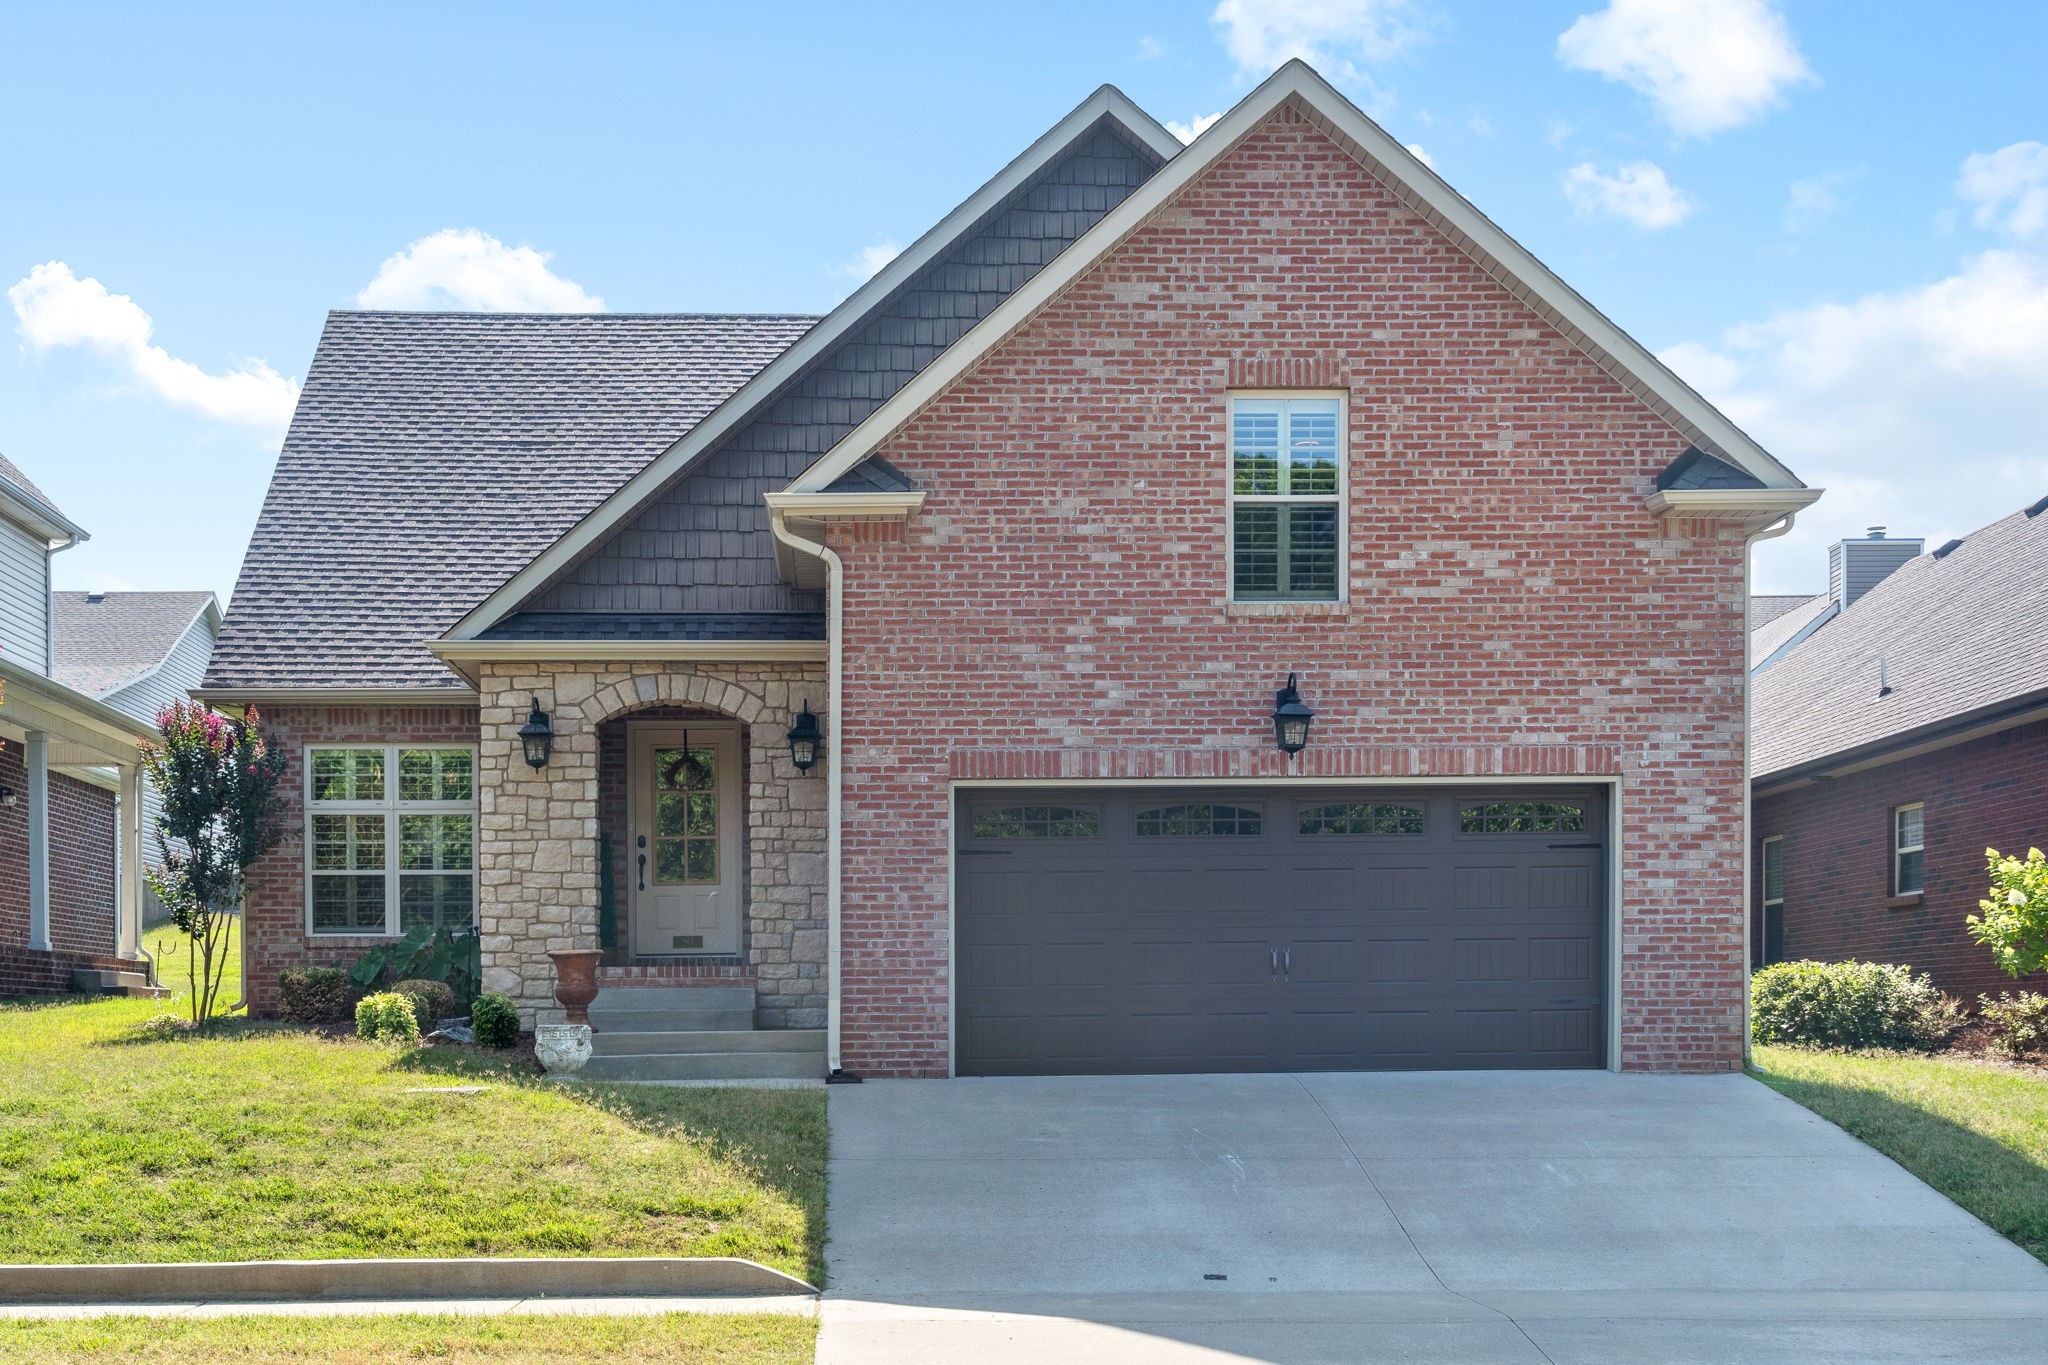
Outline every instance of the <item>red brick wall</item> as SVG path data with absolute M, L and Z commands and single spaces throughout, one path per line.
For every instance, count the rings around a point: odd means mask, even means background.
M 248 963 L 247 988 L 252 1013 L 267 1014 L 276 1010 L 278 974 L 287 967 L 311 965 L 346 965 L 386 938 L 306 934 L 306 876 L 304 839 L 305 749 L 308 744 L 416 744 L 475 745 L 479 734 L 475 708 L 450 706 L 316 707 L 290 706 L 261 711 L 262 728 L 288 759 L 280 785 L 286 834 L 275 849 L 250 870 L 244 928 Z
M 1943 989 L 1972 1003 L 1980 992 L 2045 987 L 2040 977 L 2018 983 L 1995 968 L 1989 953 L 1968 936 L 1965 921 L 1986 893 L 1985 848 L 2023 855 L 2029 847 L 2048 847 L 2048 722 L 2039 722 L 1837 779 L 1757 799 L 1753 823 L 1755 839 L 1782 834 L 1785 878 L 1784 949 L 1785 960 L 1870 960 L 1907 964 L 1928 971 Z M 1891 818 L 1896 805 L 1925 802 L 1925 894 L 1918 904 L 1891 902 Z M 1753 908 L 1761 941 L 1761 876 Z
M 114 793 L 54 771 L 49 780 L 51 943 L 56 952 L 89 955 L 111 955 L 117 947 L 117 808 Z M 0 742 L 0 784 L 21 794 L 16 806 L 0 808 L 0 945 L 25 946 L 28 940 L 27 832 L 29 808 L 25 753 L 20 742 Z
M 1272 690 L 1294 669 L 1319 720 L 1296 774 L 1580 773 L 1619 776 L 1623 831 L 1622 1064 L 1639 1070 L 1727 1070 L 1742 1058 L 1742 532 L 1731 527 L 1658 521 L 1641 505 L 1654 477 L 1687 443 L 1307 125 L 1288 113 L 1258 132 L 901 432 L 883 451 L 929 494 L 905 537 L 837 534 L 846 567 L 844 1065 L 877 1074 L 941 1074 L 948 1068 L 948 780 L 980 774 L 1283 776 L 1288 770 L 1270 744 Z M 1284 385 L 1349 390 L 1350 607 L 1268 615 L 1229 611 L 1227 604 L 1225 420 L 1228 389 Z

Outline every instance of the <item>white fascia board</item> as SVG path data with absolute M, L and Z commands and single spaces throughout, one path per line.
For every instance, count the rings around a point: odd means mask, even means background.
M 711 640 L 650 641 L 646 640 L 469 640 L 432 642 L 426 647 L 445 662 L 640 661 L 761 662 L 820 661 L 828 657 L 826 640 L 715 641 Z
M 792 491 L 820 491 L 876 449 L 949 386 L 1289 101 L 1360 159 L 1370 173 L 1449 238 L 1513 293 L 1549 320 L 1598 364 L 1670 421 L 1691 441 L 1749 472 L 1770 488 L 1800 488 L 1799 480 L 1632 338 L 1603 315 L 1297 58 L 1283 66 L 1025 285 L 1002 303 L 789 486 Z
M 449 641 L 472 640 L 510 612 L 685 472 L 695 461 L 777 395 L 901 287 L 945 252 L 958 238 L 1054 160 L 1083 131 L 1107 116 L 1166 161 L 1184 150 L 1178 140 L 1116 88 L 1105 84 L 874 276 L 668 448 L 462 618 L 442 638 Z
M 0 514 L 20 524 L 52 546 L 62 541 L 66 546 L 90 539 L 89 534 L 47 505 L 32 497 L 12 481 L 0 475 Z
M 898 492 L 800 493 L 796 492 L 766 493 L 763 498 L 770 509 L 794 518 L 823 521 L 841 518 L 907 518 L 921 507 L 927 495 L 922 491 Z
M 150 736 L 153 728 L 89 696 L 0 658 L 0 728 L 18 733 L 39 731 L 90 756 L 82 762 L 135 763 L 139 741 Z
M 1818 500 L 1826 490 L 1809 488 L 1765 488 L 1761 489 L 1722 489 L 1662 490 L 1654 492 L 1645 499 L 1645 505 L 1654 515 L 1735 515 L 1742 516 L 1781 515 L 1800 510 Z

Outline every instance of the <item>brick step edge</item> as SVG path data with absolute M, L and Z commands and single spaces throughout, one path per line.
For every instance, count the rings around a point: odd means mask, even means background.
M 755 1262 L 738 1258 L 436 1258 L 85 1265 L 0 1265 L 0 1304 L 315 1301 L 326 1299 L 377 1299 L 816 1295 L 819 1291 L 807 1282 Z

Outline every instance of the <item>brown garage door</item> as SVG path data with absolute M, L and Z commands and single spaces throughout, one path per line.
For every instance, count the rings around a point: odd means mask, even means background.
M 957 867 L 956 1070 L 981 1075 L 1424 1068 L 1589 1068 L 1604 1064 L 1604 801 L 1597 790 L 1100 789 L 971 791 L 961 797 Z

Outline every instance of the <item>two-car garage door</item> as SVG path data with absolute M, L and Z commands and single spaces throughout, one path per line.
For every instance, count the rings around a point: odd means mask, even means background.
M 1267 789 L 968 790 L 960 799 L 957 852 L 956 1069 L 962 1075 L 1426 1068 L 1601 1066 L 1604 1056 L 1605 810 L 1600 791 L 1548 789 Z

